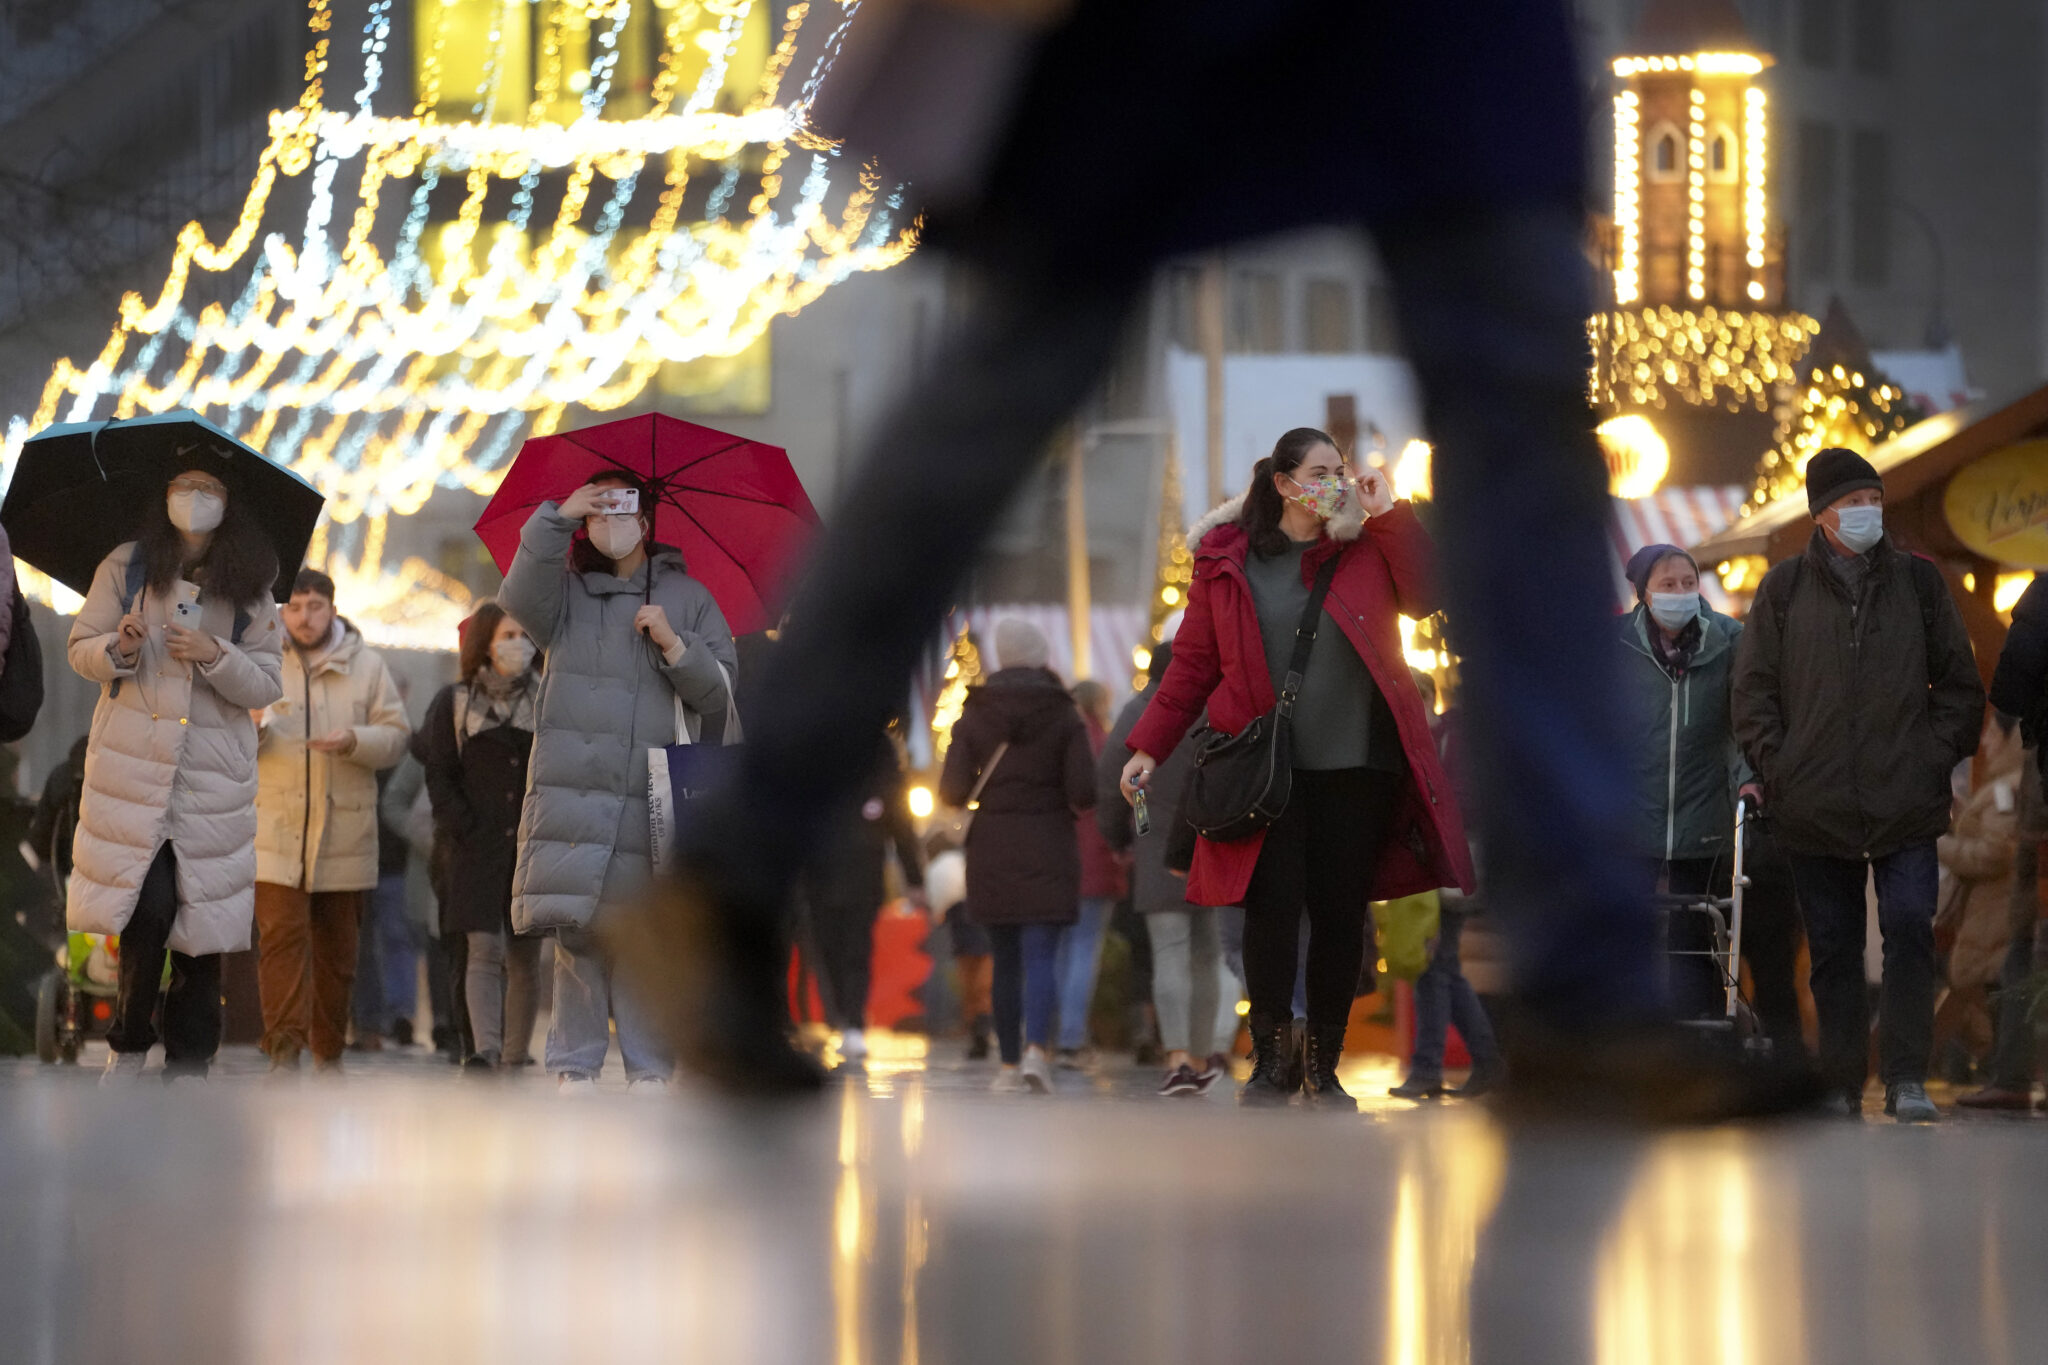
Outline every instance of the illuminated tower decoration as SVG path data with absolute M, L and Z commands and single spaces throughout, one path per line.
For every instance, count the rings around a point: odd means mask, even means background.
M 1592 396 L 1609 409 L 1664 408 L 1671 402 L 1767 413 L 1774 403 L 1773 386 L 1790 381 L 1815 329 L 1811 319 L 1783 313 L 1782 242 L 1770 214 L 1771 145 L 1768 94 L 1756 82 L 1771 60 L 1752 43 L 1731 0 L 1651 0 L 1628 52 L 1614 60 L 1614 203 L 1607 248 L 1615 304 L 1593 327 L 1599 354 Z

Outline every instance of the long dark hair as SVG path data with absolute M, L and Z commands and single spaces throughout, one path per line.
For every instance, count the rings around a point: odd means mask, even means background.
M 1336 440 L 1320 429 L 1300 427 L 1288 431 L 1280 437 L 1271 454 L 1256 463 L 1237 524 L 1248 534 L 1251 550 L 1262 557 L 1276 556 L 1286 550 L 1289 540 L 1279 526 L 1285 502 L 1273 484 L 1274 475 L 1292 475 L 1303 463 L 1307 454 L 1322 444 L 1338 450 Z
M 462 682 L 469 682 L 490 662 L 492 642 L 499 624 L 509 613 L 494 599 L 484 599 L 463 624 L 458 654 L 459 674 Z
M 653 534 L 656 489 L 622 471 L 609 471 L 591 478 L 590 483 L 632 489 L 638 491 L 643 528 L 643 538 L 650 557 L 654 549 Z M 572 540 L 569 561 L 571 569 L 579 573 L 614 573 L 614 562 L 599 551 L 586 534 L 579 534 Z
M 239 497 L 230 488 L 221 524 L 213 531 L 207 550 L 196 563 L 186 564 L 184 538 L 168 517 L 168 493 L 155 499 L 145 514 L 137 537 L 147 570 L 145 581 L 149 590 L 161 593 L 184 576 L 199 584 L 203 593 L 241 608 L 269 597 L 280 572 L 276 549 L 252 515 L 241 509 Z

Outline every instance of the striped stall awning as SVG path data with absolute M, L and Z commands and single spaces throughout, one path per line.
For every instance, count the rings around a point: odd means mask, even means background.
M 1664 488 L 1649 497 L 1631 500 L 1614 499 L 1613 539 L 1615 579 L 1619 601 L 1632 608 L 1635 594 L 1626 577 L 1626 562 L 1640 547 L 1663 542 L 1691 550 L 1734 522 L 1749 492 L 1740 485 Z M 1715 610 L 1727 612 L 1733 603 L 1712 571 L 1702 573 L 1701 592 Z

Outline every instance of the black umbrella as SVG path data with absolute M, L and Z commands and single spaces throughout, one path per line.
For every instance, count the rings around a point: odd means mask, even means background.
M 201 468 L 222 479 L 235 506 L 252 514 L 271 539 L 281 567 L 275 594 L 286 601 L 323 507 L 324 496 L 296 474 L 274 463 L 191 410 L 175 409 L 159 414 L 114 421 L 52 425 L 25 442 L 0 513 L 15 556 L 80 594 L 88 593 L 98 564 L 118 545 L 137 538 L 147 512 L 164 498 L 169 480 L 189 468 Z

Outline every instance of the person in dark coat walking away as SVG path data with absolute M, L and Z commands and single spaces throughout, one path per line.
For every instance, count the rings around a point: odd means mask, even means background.
M 24 860 L 39 874 L 51 878 L 60 897 L 71 872 L 72 845 L 84 791 L 84 773 L 89 736 L 80 735 L 65 758 L 50 770 L 33 812 L 23 848 Z
M 1810 511 L 1817 525 L 1806 550 L 1764 575 L 1738 649 L 1733 693 L 1735 734 L 1762 787 L 1766 811 L 1790 859 L 1811 950 L 1811 984 L 1820 1023 L 1820 1062 L 1831 1111 L 1858 1115 L 1868 1068 L 1869 1003 L 1863 968 L 1867 884 L 1874 874 L 1884 958 L 1880 1006 L 1880 1048 L 1886 1112 L 1905 1122 L 1940 1118 L 1924 1087 L 1932 1043 L 1936 966 L 1933 926 L 1938 880 L 1936 840 L 1949 829 L 1951 770 L 1975 751 L 1986 698 L 1960 612 L 1935 565 L 1897 548 L 1884 533 L 1882 480 L 1870 463 L 1849 449 L 1828 448 L 1813 455 L 1805 477 Z
M 1097 824 L 1110 847 L 1130 853 L 1133 907 L 1143 916 L 1153 955 L 1153 1001 L 1166 1070 L 1157 1093 L 1170 1098 L 1206 1094 L 1229 1069 L 1227 1050 L 1235 1033 L 1241 986 L 1224 955 L 1224 919 L 1241 911 L 1188 904 L 1186 871 L 1170 866 L 1169 851 L 1193 759 L 1192 746 L 1184 741 L 1167 754 L 1147 782 L 1149 832 L 1137 835 L 1131 810 L 1121 798 L 1119 782 L 1130 752 L 1125 745 L 1172 660 L 1173 644 L 1169 638 L 1156 646 L 1147 666 L 1147 686 L 1127 702 L 1109 734 L 1098 761 Z
M 886 864 L 892 848 L 911 902 L 922 905 L 924 858 L 908 799 L 908 785 L 896 741 L 886 735 L 878 747 L 874 773 L 857 806 L 840 817 L 806 871 L 802 906 L 809 921 L 806 939 L 815 954 L 827 1022 L 840 1031 L 838 1052 L 844 1064 L 857 1069 L 869 1056 L 865 1036 L 876 917 L 887 895 Z
M 527 1065 L 537 1010 L 541 937 L 513 933 L 510 915 L 513 870 L 518 856 L 517 836 L 536 721 L 539 684 L 533 643 L 519 623 L 494 601 L 485 601 L 467 621 L 460 653 L 461 683 L 439 694 L 423 726 L 426 742 L 425 778 L 437 825 L 448 830 L 451 864 L 441 914 L 441 930 L 466 934 L 464 989 L 474 1050 L 466 1065 L 481 1070 Z
M 1092 811 L 1078 816 L 1076 825 L 1081 871 L 1080 898 L 1077 921 L 1061 931 L 1057 954 L 1057 1063 L 1062 1069 L 1081 1070 L 1090 1066 L 1089 1019 L 1105 941 L 1117 903 L 1127 891 L 1127 877 L 1121 862 L 1098 828 Z M 1109 690 L 1099 681 L 1083 680 L 1071 692 L 1087 731 L 1092 755 L 1100 757 L 1109 726 Z
M 1055 964 L 1059 930 L 1078 918 L 1080 869 L 1074 817 L 1094 804 L 1093 764 L 1086 729 L 1067 691 L 1047 666 L 1050 649 L 1042 633 L 1026 621 L 1007 617 L 994 628 L 997 672 L 969 694 L 952 736 L 940 782 L 940 797 L 950 805 L 976 809 L 967 837 L 968 915 L 988 931 L 994 955 L 993 1005 L 1002 1064 L 991 1088 L 999 1092 L 1052 1091 L 1049 1051 L 1056 994 Z
M 2041 746 L 2048 727 L 2048 578 L 2037 574 L 2013 608 L 2011 625 L 1992 678 L 1988 701 L 1998 714 L 2019 725 L 2023 748 L 2033 751 L 2039 763 L 2023 773 L 2018 795 L 2019 832 L 2008 907 L 2009 937 L 1997 987 L 1993 1049 L 1988 1084 L 1959 1097 L 1957 1103 L 1970 1109 L 2031 1110 L 2035 1075 L 2033 993 L 2026 987 L 2034 972 L 2036 935 L 2040 907 L 2038 880 L 2040 840 L 2048 833 L 2048 811 L 2042 798 L 2042 769 L 2048 767 L 2048 751 Z
M 1428 718 L 1403 656 L 1397 616 L 1426 617 L 1435 611 L 1432 543 L 1410 504 L 1395 501 L 1383 475 L 1368 468 L 1354 479 L 1332 437 L 1312 428 L 1289 430 L 1255 467 L 1247 494 L 1211 512 L 1189 535 L 1197 548 L 1194 583 L 1169 670 L 1127 742 L 1126 799 L 1152 778 L 1160 757 L 1173 751 L 1206 705 L 1213 728 L 1234 735 L 1276 706 L 1315 579 L 1328 563 L 1333 573 L 1293 709 L 1295 771 L 1287 809 L 1269 829 L 1234 842 L 1198 841 L 1187 899 L 1207 906 L 1245 906 L 1244 952 L 1255 1066 L 1239 1098 L 1246 1103 L 1288 1103 L 1283 1037 L 1289 1034 L 1301 916 L 1310 919 L 1307 989 L 1309 1057 L 1301 1087 L 1311 1103 L 1354 1105 L 1336 1078 L 1348 1017 L 1370 941 L 1367 904 L 1453 884 L 1470 892 L 1474 877 L 1457 802 L 1437 755 Z

